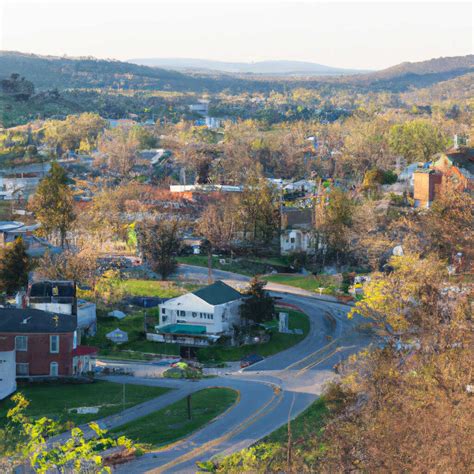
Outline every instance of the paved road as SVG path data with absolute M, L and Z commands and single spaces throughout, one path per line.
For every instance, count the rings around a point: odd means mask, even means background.
M 232 388 L 239 391 L 240 398 L 234 406 L 215 420 L 187 438 L 163 449 L 148 453 L 138 459 L 119 468 L 116 472 L 142 473 L 147 472 L 192 473 L 196 471 L 196 461 L 208 460 L 216 455 L 226 455 L 249 446 L 287 422 L 288 418 L 294 418 L 312 403 L 321 393 L 325 384 L 336 376 L 333 368 L 336 363 L 370 343 L 369 337 L 358 331 L 359 319 L 348 320 L 347 313 L 350 308 L 333 300 L 319 299 L 301 293 L 294 288 L 289 287 L 273 295 L 281 297 L 284 302 L 298 307 L 308 315 L 311 323 L 310 333 L 302 342 L 243 371 L 226 376 L 194 382 L 123 376 L 108 376 L 107 380 L 118 382 L 171 387 L 175 389 L 162 396 L 100 421 L 100 425 L 106 428 L 116 427 L 166 406 L 197 390 L 215 386 Z M 248 282 L 248 277 L 215 270 L 214 278 L 243 283 Z M 207 278 L 206 269 L 181 265 L 180 273 L 190 279 L 190 274 Z
M 311 322 L 310 334 L 302 342 L 239 373 L 193 383 L 181 382 L 189 387 L 192 383 L 196 390 L 206 387 L 223 386 L 239 390 L 240 400 L 234 408 L 189 437 L 166 448 L 149 453 L 117 470 L 120 472 L 143 472 L 192 473 L 196 471 L 196 461 L 208 460 L 216 455 L 226 455 L 249 446 L 287 422 L 308 407 L 321 393 L 325 384 L 336 376 L 333 369 L 335 364 L 368 344 L 370 339 L 356 330 L 360 320 L 348 320 L 346 315 L 349 308 L 345 305 L 326 302 L 295 295 L 280 295 L 285 302 L 297 306 L 307 313 Z M 162 381 L 133 378 L 134 383 L 160 385 Z M 182 398 L 185 389 L 181 386 L 176 392 L 176 399 Z M 125 380 L 110 376 L 109 380 Z

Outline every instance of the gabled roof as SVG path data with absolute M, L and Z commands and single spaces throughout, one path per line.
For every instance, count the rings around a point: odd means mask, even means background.
M 221 281 L 216 281 L 216 282 L 208 286 L 193 292 L 193 294 L 208 303 L 214 306 L 222 304 L 242 298 L 243 296 L 242 294 L 233 288 L 226 284 Z
M 0 333 L 16 333 L 20 334 L 25 333 L 66 333 L 75 331 L 77 327 L 77 320 L 75 316 L 48 312 L 30 308 L 23 309 L 13 308 L 0 308 Z

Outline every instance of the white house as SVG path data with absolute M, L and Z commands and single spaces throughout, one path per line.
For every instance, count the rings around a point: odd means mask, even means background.
M 149 339 L 163 342 L 178 343 L 192 345 L 206 345 L 224 335 L 231 334 L 234 326 L 240 324 L 240 307 L 243 301 L 244 295 L 221 281 L 216 282 L 202 289 L 169 300 L 159 305 L 160 319 L 160 324 L 155 327 L 157 334 L 150 335 Z
M 12 351 L 0 351 L 0 400 L 4 399 L 15 391 L 17 387 L 16 382 L 16 353 L 13 349 Z
M 314 252 L 313 225 L 313 211 L 310 209 L 288 208 L 282 208 L 281 213 L 281 221 L 280 250 L 282 255 L 286 255 L 295 252 L 305 252 L 309 253 Z

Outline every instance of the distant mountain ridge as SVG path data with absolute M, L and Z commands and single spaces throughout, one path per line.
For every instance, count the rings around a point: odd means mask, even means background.
M 211 70 L 196 72 L 180 72 L 164 68 L 152 67 L 114 60 L 105 60 L 88 57 L 78 58 L 46 56 L 10 51 L 0 51 L 0 79 L 6 78 L 15 72 L 33 82 L 38 92 L 54 89 L 150 90 L 206 93 L 214 93 L 229 89 L 232 93 L 253 92 L 268 93 L 272 91 L 282 92 L 296 87 L 317 88 L 327 84 L 336 87 L 356 87 L 365 90 L 383 90 L 396 92 L 405 91 L 414 88 L 426 87 L 474 72 L 474 55 L 439 58 L 413 63 L 404 63 L 379 71 L 355 74 L 346 74 L 316 75 L 301 71 L 297 74 L 278 75 L 270 73 L 252 74 L 221 72 Z M 294 62 L 281 61 L 280 69 L 289 71 L 295 66 Z M 269 69 L 275 67 L 273 60 Z M 308 67 L 316 67 L 311 62 Z M 304 63 L 298 63 L 302 69 Z
M 356 74 L 370 71 L 365 70 L 351 69 L 333 67 L 305 61 L 277 60 L 273 60 L 250 62 L 232 62 L 202 59 L 184 58 L 144 58 L 140 59 L 130 59 L 129 62 L 140 65 L 155 67 L 167 68 L 182 71 L 206 71 L 221 72 L 235 74 L 289 75 L 337 75 Z

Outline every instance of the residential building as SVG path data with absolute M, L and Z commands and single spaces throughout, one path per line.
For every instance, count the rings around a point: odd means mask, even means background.
M 282 255 L 285 255 L 296 252 L 306 252 L 310 253 L 314 252 L 314 241 L 313 237 L 314 217 L 314 212 L 312 208 L 304 208 L 282 207 L 281 212 L 281 221 L 280 250 Z
M 150 334 L 148 339 L 164 342 L 195 346 L 205 346 L 223 336 L 232 334 L 234 325 L 240 325 L 240 307 L 245 297 L 238 291 L 221 281 L 216 282 L 204 288 L 169 300 L 159 305 L 160 323 L 155 328 L 157 334 Z
M 25 245 L 27 254 L 32 257 L 38 257 L 42 256 L 47 252 L 55 254 L 61 252 L 61 249 L 50 244 L 49 242 L 34 235 L 34 231 L 39 228 L 39 224 L 27 225 L 22 222 L 14 221 L 0 221 L 0 247 L 4 247 L 10 243 L 21 237 Z
M 96 304 L 76 298 L 76 286 L 74 281 L 54 281 L 44 280 L 37 282 L 31 283 L 28 289 L 27 300 L 27 305 L 31 308 L 73 316 L 77 321 L 77 327 L 79 336 L 86 334 L 89 335 L 94 335 L 96 331 Z
M 98 351 L 94 348 L 77 348 L 76 318 L 70 315 L 43 311 L 30 308 L 0 308 L 0 351 L 15 351 L 16 374 L 17 378 L 42 377 L 59 377 L 79 375 L 92 370 L 94 365 L 93 355 Z M 83 361 L 87 352 L 87 364 Z
M 415 207 L 429 207 L 434 199 L 442 193 L 451 189 L 456 189 L 463 192 L 468 192 L 472 193 L 474 189 L 474 148 L 468 147 L 456 136 L 454 146 L 444 153 L 440 153 L 434 156 L 432 162 L 419 169 L 414 172 L 414 193 Z

